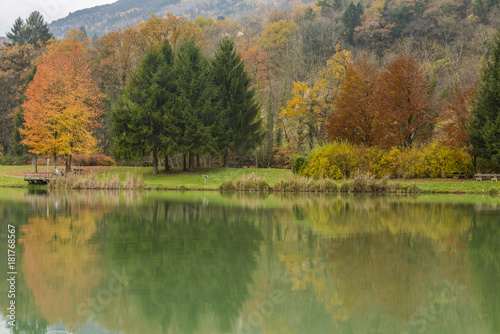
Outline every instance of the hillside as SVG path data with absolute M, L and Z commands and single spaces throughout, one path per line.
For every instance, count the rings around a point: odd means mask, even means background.
M 163 16 L 168 12 L 178 16 L 185 16 L 193 20 L 198 16 L 213 17 L 217 17 L 222 16 L 234 19 L 238 19 L 247 15 L 257 8 L 263 6 L 267 6 L 271 8 L 281 8 L 287 5 L 290 0 L 193 0 L 144 0 L 140 2 L 129 0 L 118 0 L 117 2 L 107 5 L 96 6 L 88 9 L 80 10 L 70 14 L 66 17 L 52 22 L 50 26 L 51 32 L 58 38 L 64 36 L 65 32 L 71 29 L 78 29 L 84 25 L 88 35 L 91 39 L 96 33 L 99 37 L 109 32 L 135 25 L 141 21 L 146 21 L 153 14 L 159 16 Z

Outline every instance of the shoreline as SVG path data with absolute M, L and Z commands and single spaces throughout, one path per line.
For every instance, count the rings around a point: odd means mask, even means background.
M 83 167 L 85 172 L 82 176 L 73 175 L 61 180 L 63 184 L 54 188 L 64 189 L 106 189 L 121 190 L 134 189 L 158 191 L 202 191 L 292 193 L 358 193 L 377 194 L 392 193 L 415 194 L 457 194 L 496 195 L 500 194 L 500 183 L 493 181 L 476 181 L 472 179 L 374 179 L 368 176 L 363 176 L 344 180 L 314 179 L 294 175 L 290 170 L 276 169 L 226 168 L 200 169 L 193 172 L 184 172 L 178 169 L 174 169 L 168 172 L 162 171 L 158 175 L 152 176 L 152 167 Z M 25 183 L 22 174 L 32 172 L 33 166 L 0 166 L 0 188 L 25 188 L 34 187 Z M 209 176 L 205 185 L 203 175 Z M 130 184 L 130 178 L 137 181 Z M 39 187 L 51 188 L 49 186 L 34 186 Z

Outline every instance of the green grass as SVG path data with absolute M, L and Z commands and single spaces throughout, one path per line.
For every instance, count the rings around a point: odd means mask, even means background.
M 208 190 L 217 190 L 224 181 L 229 180 L 235 181 L 252 173 L 262 178 L 272 187 L 281 179 L 287 179 L 292 176 L 291 170 L 273 169 L 252 169 L 228 168 L 198 169 L 194 172 L 184 172 L 178 169 L 167 172 L 161 170 L 159 175 L 153 176 L 151 167 L 85 167 L 87 173 L 96 173 L 100 179 L 118 173 L 121 182 L 124 182 L 127 173 L 142 175 L 144 183 L 148 188 L 161 190 L 165 189 Z M 500 182 L 465 180 L 435 179 L 418 179 L 416 180 L 393 180 L 389 182 L 397 182 L 404 186 L 416 184 L 421 193 L 434 194 L 447 194 L 459 193 L 490 195 L 500 194 Z M 34 171 L 33 166 L 0 166 L 0 187 L 23 187 L 27 185 L 23 178 L 23 172 L 30 173 Z M 40 166 L 38 171 L 45 172 L 46 166 Z M 203 175 L 209 175 L 205 185 Z M 339 186 L 343 181 L 336 181 Z
M 24 176 L 22 175 L 26 172 L 29 173 L 34 171 L 34 168 L 31 166 L 0 166 L 0 186 L 5 187 L 24 187 L 28 183 L 24 181 Z M 42 168 L 39 168 L 39 171 L 42 172 Z
M 416 180 L 412 182 L 405 181 L 400 183 L 404 185 L 415 183 L 419 188 L 421 193 L 438 194 L 450 194 L 454 193 L 458 194 L 462 193 L 473 194 L 481 194 L 496 195 L 500 193 L 500 182 L 484 181 L 479 182 L 472 179 L 468 180 L 452 182 L 445 180 L 434 179 L 432 180 Z
M 168 172 L 161 170 L 159 175 L 153 176 L 151 167 L 99 167 L 95 168 L 84 167 L 87 173 L 97 173 L 99 177 L 103 178 L 117 173 L 121 182 L 125 180 L 127 173 L 132 174 L 140 174 L 143 178 L 144 184 L 151 189 L 179 189 L 216 190 L 225 181 L 231 179 L 234 181 L 250 174 L 253 173 L 265 179 L 272 186 L 281 178 L 287 178 L 292 174 L 290 170 L 276 169 L 253 169 L 231 168 L 196 169 L 195 172 L 184 172 L 178 169 L 174 169 Z M 34 172 L 33 166 L 0 166 L 0 187 L 11 187 L 24 186 L 27 184 L 23 179 L 23 172 Z M 205 185 L 203 175 L 208 175 L 207 183 Z M 39 171 L 44 172 L 46 167 L 40 167 Z

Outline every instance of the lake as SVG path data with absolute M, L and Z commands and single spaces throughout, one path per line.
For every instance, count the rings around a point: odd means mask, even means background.
M 152 192 L 53 191 L 0 188 L 0 333 L 11 333 L 10 322 L 15 319 L 14 333 L 287 333 L 392 333 L 396 334 L 433 333 L 500 334 L 500 197 L 454 195 L 440 196 L 369 196 L 326 194 L 272 194 L 200 192 Z

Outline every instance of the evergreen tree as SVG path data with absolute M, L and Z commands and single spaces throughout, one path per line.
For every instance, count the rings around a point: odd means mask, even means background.
M 472 110 L 471 120 L 468 129 L 472 147 L 472 155 L 474 158 L 479 157 L 490 159 L 494 162 L 500 164 L 500 29 L 494 40 L 491 51 L 491 59 L 485 65 L 482 71 L 481 78 Z
M 165 146 L 172 143 L 171 138 L 174 134 L 169 113 L 175 100 L 175 87 L 172 76 L 173 56 L 170 46 L 166 40 L 160 50 L 153 48 L 149 49 L 130 81 L 124 89 L 121 97 L 114 109 L 112 114 L 113 130 L 116 138 L 114 151 L 117 156 L 126 159 L 130 159 L 147 156 L 153 154 L 153 174 L 158 174 L 158 155 L 166 150 Z
M 12 26 L 11 31 L 6 33 L 7 38 L 9 38 L 13 44 L 26 44 L 25 41 L 24 22 L 22 18 L 18 17 L 14 23 L 13 28 Z
M 10 32 L 6 34 L 13 44 L 31 44 L 36 45 L 40 41 L 42 45 L 45 45 L 48 40 L 54 38 L 52 34 L 49 29 L 48 23 L 44 19 L 40 12 L 34 10 L 25 22 L 19 17 L 15 22 Z
M 212 67 L 215 85 L 218 87 L 218 100 L 220 101 L 222 110 L 227 114 L 224 118 L 228 122 L 220 124 L 220 133 L 217 138 L 220 152 L 225 153 L 229 150 L 239 153 L 244 153 L 254 148 L 262 140 L 262 136 L 260 132 L 261 119 L 257 117 L 259 112 L 259 107 L 254 97 L 256 92 L 250 88 L 251 80 L 245 69 L 244 63 L 235 49 L 234 42 L 228 39 L 224 39 L 219 43 L 219 48 L 212 63 Z
M 200 48 L 192 41 L 187 41 L 180 46 L 174 65 L 178 99 L 175 108 L 175 122 L 179 135 L 177 139 L 177 149 L 189 157 L 189 168 L 194 171 L 194 156 L 206 153 L 218 154 L 219 146 L 215 137 L 220 132 L 225 132 L 215 127 L 224 127 L 224 114 L 221 110 L 220 105 L 216 100 L 217 96 L 208 60 L 203 56 Z
M 353 45 L 354 40 L 353 35 L 354 37 L 354 32 L 355 28 L 361 25 L 361 16 L 363 13 L 363 9 L 361 3 L 356 4 L 355 6 L 353 2 L 351 2 L 343 14 L 342 21 L 345 26 L 347 30 L 347 41 Z

